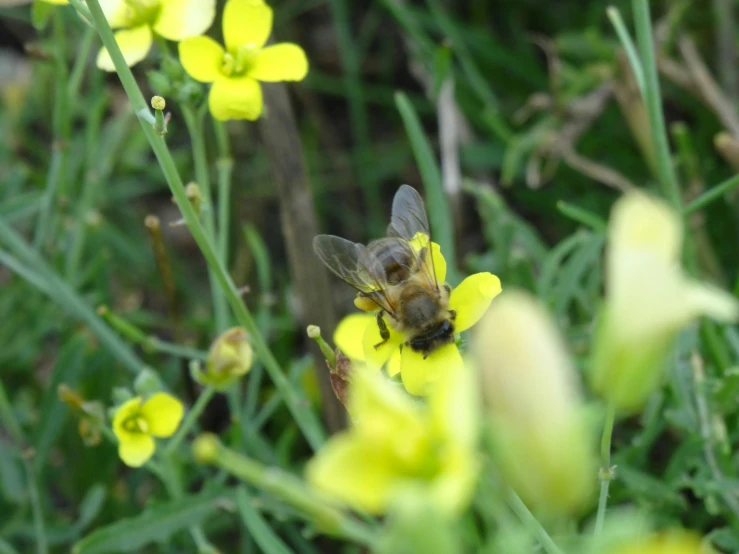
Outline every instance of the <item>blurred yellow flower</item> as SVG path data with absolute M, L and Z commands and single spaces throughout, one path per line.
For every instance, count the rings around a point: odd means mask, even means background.
M 120 30 L 115 33 L 116 41 L 128 66 L 132 66 L 145 58 L 152 45 L 154 34 L 173 41 L 178 41 L 203 34 L 211 25 L 215 16 L 215 0 L 101 0 L 101 6 L 111 27 Z M 103 46 L 97 57 L 97 66 L 106 71 L 116 71 L 108 51 Z
M 572 514 L 586 506 L 594 489 L 597 465 L 592 435 L 587 426 L 578 380 L 561 336 L 547 313 L 528 293 L 514 291 L 505 293 L 492 305 L 473 335 L 473 350 L 483 378 L 483 391 L 492 427 L 496 459 L 501 470 L 512 486 L 534 510 L 550 515 Z
M 478 423 L 478 404 L 475 394 L 474 373 L 466 371 L 436 382 L 425 406 L 414 400 L 380 374 L 357 367 L 350 386 L 348 409 L 354 420 L 351 429 L 333 437 L 307 465 L 306 476 L 310 484 L 360 510 L 378 514 L 387 511 L 395 500 L 406 493 L 422 495 L 442 512 L 451 515 L 459 513 L 469 502 L 475 485 L 478 467 L 476 450 Z
M 739 304 L 730 294 L 690 279 L 682 271 L 679 264 L 682 245 L 682 229 L 679 217 L 664 203 L 642 193 L 634 192 L 626 195 L 616 203 L 611 216 L 606 264 L 606 301 L 600 318 L 594 352 L 593 370 L 591 376 L 593 388 L 622 412 L 638 411 L 659 383 L 669 347 L 679 330 L 701 315 L 707 315 L 722 321 L 734 321 L 739 315 Z
M 262 90 L 258 82 L 301 81 L 308 73 L 308 62 L 304 51 L 296 44 L 282 43 L 264 47 L 271 32 L 273 16 L 271 8 L 260 0 L 227 0 L 223 14 L 223 31 L 226 49 L 209 37 L 197 37 L 182 41 L 179 45 L 180 60 L 187 73 L 196 80 L 206 83 L 213 83 L 209 96 L 209 107 L 214 118 L 222 121 L 234 119 L 257 120 L 263 111 Z
M 615 548 L 608 549 L 606 554 L 710 554 L 714 551 L 703 544 L 699 537 L 691 533 L 681 530 L 671 530 L 651 536 L 651 537 L 639 539 L 628 542 Z
M 377 349 L 373 346 L 383 341 L 374 315 L 350 314 L 339 323 L 334 334 L 334 344 L 351 359 L 364 362 L 370 367 L 377 369 L 386 364 L 389 376 L 400 375 L 407 392 L 416 395 L 425 395 L 433 383 L 447 373 L 452 373 L 462 368 L 463 364 L 457 344 L 443 345 L 424 358 L 423 354 L 403 345 L 407 338 L 389 325 L 390 339 Z M 450 296 L 449 309 L 457 311 L 454 323 L 455 333 L 461 333 L 476 324 L 502 289 L 499 277 L 489 273 L 478 273 L 464 279 L 457 288 L 453 289 Z M 445 283 L 446 265 L 438 244 L 432 243 L 434 266 L 437 283 Z M 377 305 L 365 306 L 359 296 L 359 302 L 355 302 L 360 309 L 377 309 Z
M 155 449 L 155 442 L 153 437 L 164 438 L 173 435 L 178 427 L 183 416 L 184 410 L 182 403 L 171 395 L 164 393 L 157 393 L 145 401 L 140 397 L 132 398 L 120 406 L 116 412 L 113 421 L 113 431 L 119 442 L 119 456 L 125 464 L 131 467 L 139 467 L 146 463 L 153 454 Z

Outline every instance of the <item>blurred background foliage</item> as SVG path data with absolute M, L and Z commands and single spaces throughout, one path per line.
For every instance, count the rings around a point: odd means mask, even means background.
M 253 492 L 249 533 L 242 531 L 223 474 L 201 491 L 204 470 L 191 466 L 186 477 L 188 496 L 179 502 L 160 500 L 159 484 L 145 473 L 124 468 L 110 444 L 85 445 L 80 420 L 56 397 L 62 382 L 89 399 L 111 404 L 111 389 L 131 384 L 124 358 L 156 368 L 168 386 L 190 404 L 197 390 L 188 376 L 187 359 L 201 357 L 214 337 L 206 267 L 185 226 L 172 226 L 180 217 L 117 78 L 94 69 L 98 40 L 69 9 L 35 5 L 0 7 L 0 288 L 0 552 L 32 552 L 35 516 L 42 513 L 49 550 L 61 553 L 92 529 L 120 521 L 90 552 L 105 552 L 106 543 L 134 552 L 182 552 L 193 547 L 183 529 L 199 520 L 214 544 L 240 546 L 227 551 L 254 552 L 253 536 L 270 536 L 298 552 L 358 550 L 311 534 L 287 507 Z M 560 2 L 275 0 L 275 38 L 302 44 L 312 64 L 307 80 L 291 88 L 321 230 L 364 242 L 382 232 L 389 216 L 389 202 L 400 183 L 415 185 L 429 197 L 444 188 L 453 218 L 460 274 L 491 270 L 504 284 L 532 290 L 551 307 L 583 365 L 602 288 L 602 253 L 607 212 L 620 190 L 637 187 L 656 190 L 655 158 L 648 136 L 648 118 L 604 3 L 564 0 Z M 665 386 L 642 415 L 622 422 L 615 431 L 613 461 L 618 467 L 610 505 L 628 502 L 649 511 L 660 526 L 681 524 L 709 535 L 727 552 L 739 551 L 737 477 L 739 335 L 736 330 L 705 322 L 682 335 Z M 653 2 L 657 58 L 672 149 L 686 204 L 739 169 L 739 67 L 736 63 L 736 8 L 731 0 Z M 297 298 L 291 286 L 269 165 L 254 126 L 228 124 L 234 152 L 230 267 L 235 283 L 248 288 L 245 298 L 304 403 L 320 403 Z M 260 460 L 300 472 L 310 451 L 258 363 L 240 391 L 240 427 L 229 427 L 226 396 L 210 404 L 202 423 L 204 429 L 229 432 L 229 440 Z M 737 198 L 732 193 L 690 217 L 691 269 L 730 289 L 737 289 Z M 167 139 L 185 179 L 194 174 L 188 136 L 176 101 L 167 102 L 172 115 Z M 120 350 L 113 354 L 81 315 L 80 303 L 89 311 L 106 304 Z M 471 544 L 482 549 L 490 521 L 484 485 L 473 514 L 461 522 Z M 144 217 L 157 215 L 172 270 L 173 289 L 163 280 Z M 133 70 L 147 95 L 162 94 L 146 77 L 161 64 L 157 51 Z M 352 291 L 336 285 L 337 309 L 350 311 Z M 613 2 L 627 22 L 631 21 L 630 2 Z M 206 144 L 211 161 L 218 157 L 210 128 Z M 61 180 L 48 186 L 54 164 L 61 164 Z M 40 253 L 24 257 L 20 237 Z M 695 350 L 705 353 L 698 363 L 690 357 Z M 430 143 L 435 156 L 423 156 Z

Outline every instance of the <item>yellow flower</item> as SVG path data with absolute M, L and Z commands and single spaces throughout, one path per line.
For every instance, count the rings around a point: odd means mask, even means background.
M 679 264 L 682 245 L 682 229 L 679 217 L 663 202 L 641 193 L 634 192 L 626 195 L 616 203 L 611 216 L 606 264 L 606 300 L 599 324 L 594 351 L 593 371 L 591 375 L 593 388 L 624 413 L 638 411 L 659 383 L 669 347 L 679 330 L 701 315 L 708 315 L 722 321 L 737 320 L 739 305 L 729 294 L 688 278 L 682 271 Z
M 222 121 L 234 119 L 257 120 L 263 109 L 262 91 L 259 82 L 300 81 L 307 75 L 308 63 L 304 51 L 296 44 L 284 43 L 264 47 L 271 32 L 273 15 L 271 8 L 259 0 L 227 0 L 223 15 L 223 31 L 226 49 L 209 37 L 197 37 L 182 41 L 179 45 L 180 60 L 187 73 L 196 80 L 206 83 L 213 83 L 209 96 L 209 107 L 214 118 Z
M 390 377 L 400 373 L 403 384 L 408 392 L 415 395 L 425 395 L 430 385 L 443 375 L 461 369 L 463 364 L 457 344 L 447 344 L 435 350 L 425 360 L 423 355 L 404 345 L 407 337 L 388 326 L 390 339 L 377 349 L 373 346 L 382 342 L 375 315 L 351 314 L 340 322 L 334 333 L 334 344 L 351 359 L 366 362 L 369 367 L 379 368 L 387 363 L 387 370 Z M 457 311 L 454 323 L 455 333 L 460 333 L 472 327 L 483 315 L 492 301 L 502 290 L 499 278 L 489 273 L 478 273 L 464 279 L 460 285 L 451 292 L 449 309 Z M 437 283 L 445 283 L 446 263 L 437 244 L 431 243 Z M 360 301 L 358 307 L 364 308 Z
M 145 58 L 151 48 L 154 34 L 173 41 L 178 41 L 203 34 L 211 25 L 215 16 L 215 0 L 101 0 L 101 6 L 111 27 L 120 30 L 115 33 L 116 41 L 128 66 L 132 66 Z M 97 58 L 97 66 L 106 71 L 116 71 L 107 49 L 101 48 Z
M 358 509 L 373 513 L 383 513 L 402 495 L 408 493 L 425 495 L 432 504 L 445 514 L 457 514 L 467 506 L 473 492 L 478 468 L 476 452 L 478 412 L 473 372 L 464 372 L 436 382 L 425 406 L 417 402 L 377 372 L 356 368 L 349 392 L 349 410 L 353 417 L 352 429 L 332 437 L 307 466 L 306 477 L 310 484 Z
M 113 431 L 119 442 L 119 456 L 125 464 L 131 467 L 140 467 L 153 455 L 155 448 L 155 442 L 153 437 L 164 438 L 173 435 L 180 423 L 184 410 L 182 403 L 171 395 L 164 393 L 157 393 L 145 401 L 140 397 L 132 398 L 120 406 L 116 412 L 113 421 Z
M 527 293 L 515 291 L 505 293 L 491 307 L 474 334 L 474 351 L 483 376 L 483 390 L 491 421 L 497 462 L 505 476 L 528 504 L 538 511 L 548 514 L 571 514 L 586 506 L 593 491 L 597 466 L 592 437 L 587 427 L 578 380 L 562 339 L 545 310 Z
M 671 530 L 648 537 L 630 541 L 626 544 L 622 544 L 615 548 L 610 548 L 606 550 L 607 554 L 711 554 L 713 551 L 710 547 L 703 545 L 699 537 L 686 531 L 680 530 Z

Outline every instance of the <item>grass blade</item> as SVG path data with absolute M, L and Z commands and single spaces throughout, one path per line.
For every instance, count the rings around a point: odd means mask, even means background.
M 293 552 L 276 534 L 254 506 L 248 493 L 244 487 L 240 487 L 237 491 L 236 499 L 238 508 L 243 522 L 254 540 L 260 548 L 266 554 L 293 554 Z

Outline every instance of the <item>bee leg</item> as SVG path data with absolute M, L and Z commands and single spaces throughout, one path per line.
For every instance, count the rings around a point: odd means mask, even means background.
M 374 345 L 375 350 L 386 343 L 390 337 L 390 333 L 387 327 L 387 325 L 383 318 L 384 313 L 381 309 L 377 314 L 376 318 L 382 341 Z
M 457 314 L 456 310 L 449 310 L 449 316 L 450 320 L 454 321 L 456 318 Z

